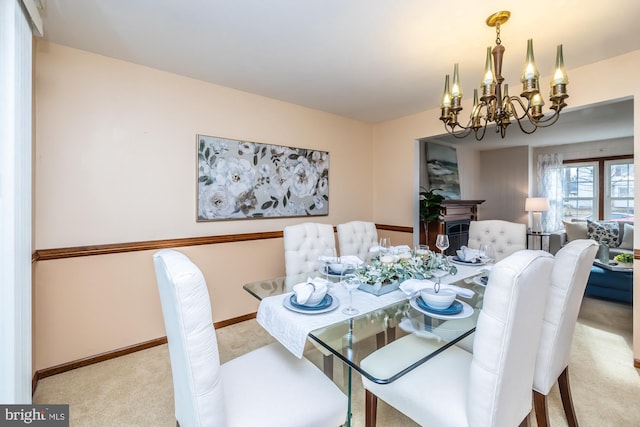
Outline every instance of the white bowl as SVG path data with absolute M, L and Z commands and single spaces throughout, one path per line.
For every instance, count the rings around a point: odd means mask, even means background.
M 319 288 L 315 290 L 314 290 L 309 298 L 304 304 L 304 305 L 309 306 L 314 306 L 319 304 L 324 298 L 327 293 L 328 289 L 326 286 L 323 286 Z
M 349 264 L 341 263 L 330 263 L 329 266 L 330 272 L 337 274 L 342 274 L 346 272 L 349 267 Z
M 420 295 L 424 302 L 432 308 L 442 310 L 447 308 L 451 306 L 456 297 L 456 292 L 450 289 L 441 289 L 437 294 L 433 288 L 427 288 L 420 291 Z

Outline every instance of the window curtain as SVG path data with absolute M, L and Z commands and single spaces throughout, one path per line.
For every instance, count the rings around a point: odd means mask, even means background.
M 544 197 L 548 198 L 550 207 L 549 211 L 542 213 L 542 228 L 544 232 L 553 232 L 562 229 L 563 207 L 563 181 L 563 175 L 562 171 L 563 167 L 563 163 L 562 154 L 556 153 L 539 155 L 537 161 L 537 187 L 538 197 Z
M 31 404 L 32 352 L 32 291 L 31 241 L 32 225 L 32 208 L 31 204 L 32 190 L 32 45 L 33 41 L 32 32 L 41 33 L 42 25 L 34 0 L 0 0 L 0 378 L 0 402 L 7 404 Z

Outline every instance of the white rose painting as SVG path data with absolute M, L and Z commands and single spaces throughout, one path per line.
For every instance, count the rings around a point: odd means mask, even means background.
M 197 219 L 201 221 L 215 220 L 328 215 L 329 199 L 329 152 L 249 142 L 202 135 L 197 135 L 198 160 Z

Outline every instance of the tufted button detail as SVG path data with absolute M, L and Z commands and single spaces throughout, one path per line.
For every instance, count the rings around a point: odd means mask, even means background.
M 339 247 L 341 255 L 353 255 L 358 256 L 361 260 L 366 260 L 368 256 L 370 248 L 378 243 L 378 237 L 374 222 L 356 221 L 337 225 Z
M 296 275 L 304 273 L 312 272 L 320 267 L 318 258 L 323 255 L 326 248 L 335 248 L 335 239 L 332 225 L 327 224 L 311 223 L 305 223 L 296 225 L 285 227 L 283 232 L 284 238 L 285 270 L 287 275 Z
M 500 220 L 486 220 L 484 221 L 471 221 L 469 228 L 469 235 L 468 246 L 472 248 L 478 248 L 483 244 L 491 244 L 495 249 L 497 261 L 521 249 L 526 249 L 526 225 Z

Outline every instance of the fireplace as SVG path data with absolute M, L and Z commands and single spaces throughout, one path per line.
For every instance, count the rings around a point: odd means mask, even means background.
M 469 222 L 477 220 L 477 206 L 485 200 L 444 200 L 442 204 L 444 208 L 443 222 L 429 222 L 428 242 L 423 223 L 420 232 L 420 242 L 423 243 L 427 242 L 431 250 L 438 251 L 435 244 L 437 234 L 446 234 L 449 236 L 450 246 L 444 253 L 448 255 L 454 255 L 460 247 L 468 243 Z

